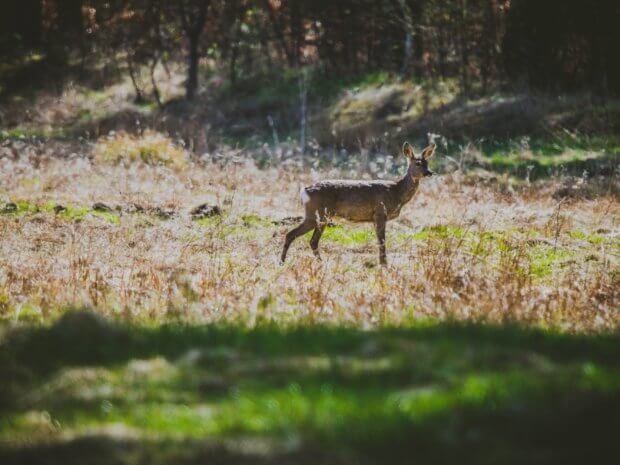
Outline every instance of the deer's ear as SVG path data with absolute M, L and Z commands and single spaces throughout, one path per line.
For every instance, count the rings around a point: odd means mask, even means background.
M 425 159 L 427 159 L 433 156 L 435 152 L 436 146 L 436 144 L 432 143 L 424 149 L 422 153 L 422 157 Z
M 403 145 L 403 150 L 402 148 L 403 153 L 407 158 L 412 159 L 416 156 L 415 155 L 412 146 L 407 142 L 406 141 Z

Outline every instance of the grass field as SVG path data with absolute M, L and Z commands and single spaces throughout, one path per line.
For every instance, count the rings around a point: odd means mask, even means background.
M 110 166 L 103 155 L 110 145 L 94 149 L 95 158 L 16 160 L 5 159 L 1 177 L 4 203 L 1 207 L 2 248 L 1 314 L 4 321 L 48 322 L 55 319 L 63 308 L 85 306 L 129 322 L 237 322 L 251 326 L 260 321 L 284 323 L 328 323 L 367 326 L 404 323 L 427 319 L 522 323 L 568 330 L 607 330 L 618 328 L 619 207 L 614 195 L 598 195 L 593 199 L 554 199 L 558 181 L 520 187 L 467 180 L 458 172 L 424 181 L 417 196 L 388 227 L 389 267 L 377 267 L 377 248 L 372 225 L 339 224 L 327 230 L 322 244 L 324 262 L 315 261 L 305 239 L 296 242 L 284 267 L 277 264 L 284 233 L 300 220 L 299 188 L 317 178 L 362 175 L 340 170 L 308 173 L 298 169 L 258 169 L 250 162 L 196 165 L 155 138 L 154 145 L 135 149 L 144 156 L 159 151 L 173 157 L 169 167 L 136 162 Z M 195 220 L 188 213 L 202 202 L 220 206 L 223 214 Z
M 2 159 L 0 221 L 0 378 L 0 458 L 6 463 L 116 463 L 380 463 L 460 461 L 466 463 L 579 463 L 613 452 L 620 393 L 619 284 L 620 237 L 618 231 L 619 207 L 609 180 L 549 179 L 535 183 L 452 172 L 424 182 L 418 195 L 388 227 L 389 267 L 380 267 L 372 226 L 338 223 L 327 230 L 321 243 L 323 262 L 314 259 L 305 238 L 295 243 L 284 266 L 277 263 L 284 233 L 299 221 L 299 187 L 321 177 L 367 177 L 358 169 L 307 170 L 296 163 L 286 168 L 259 168 L 233 154 L 226 163 L 196 162 L 160 135 L 148 133 L 141 138 L 107 137 L 87 147 L 89 156 L 43 154 Z M 222 214 L 196 219 L 189 211 L 203 203 L 220 206 Z M 96 313 L 69 313 L 71 308 L 90 308 Z M 557 193 L 567 189 L 571 196 L 558 199 Z
M 177 124 L 208 139 L 196 116 L 172 104 L 153 117 L 154 107 L 131 105 L 126 82 L 92 93 L 68 88 L 61 97 L 38 98 L 38 112 L 13 111 L 33 104 L 16 98 L 4 113 L 17 121 L 0 134 L 0 464 L 58 463 L 344 463 L 599 463 L 614 450 L 620 410 L 620 224 L 617 135 L 586 135 L 578 130 L 504 139 L 479 138 L 467 144 L 432 133 L 440 147 L 430 166 L 441 174 L 423 182 L 417 195 L 387 227 L 388 267 L 380 267 L 373 225 L 333 224 L 321 239 L 322 262 L 313 257 L 306 236 L 293 243 L 285 266 L 278 263 L 285 233 L 297 224 L 302 211 L 298 196 L 300 187 L 324 178 L 395 178 L 404 171 L 404 158 L 396 152 L 404 136 L 391 132 L 379 146 L 339 151 L 320 147 L 312 138 L 303 156 L 291 138 L 276 146 L 249 135 L 271 107 L 282 109 L 281 120 L 294 113 L 289 101 L 298 87 L 293 78 L 284 93 L 267 88 L 223 111 L 246 116 L 212 147 L 167 136 Z M 351 107 L 415 100 L 420 86 L 369 80 L 328 108 L 335 127 L 360 116 Z M 446 90 L 447 104 L 439 94 L 429 100 L 457 134 L 462 116 L 479 118 L 481 102 L 461 102 Z M 529 98 L 514 102 L 499 96 L 484 103 L 484 118 L 506 128 L 516 112 L 539 113 Z M 404 114 L 400 103 L 393 114 L 382 114 L 363 122 L 370 135 L 397 120 L 403 134 L 424 123 L 416 119 L 427 110 L 413 106 Z M 147 127 L 169 118 L 169 132 L 135 127 L 139 116 Z M 578 100 L 553 107 L 548 120 L 578 106 Z M 195 216 L 192 209 L 203 204 L 219 207 L 214 215 Z M 601 106 L 604 121 L 613 120 L 618 105 Z M 107 132 L 113 122 L 128 129 Z

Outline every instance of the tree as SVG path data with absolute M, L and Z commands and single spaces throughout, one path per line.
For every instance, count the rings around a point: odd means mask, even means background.
M 0 8 L 0 46 L 3 41 L 7 43 L 7 50 L 18 44 L 31 47 L 40 45 L 42 33 L 42 7 L 41 0 L 5 0 Z
M 195 96 L 198 85 L 198 67 L 200 55 L 199 50 L 200 39 L 202 34 L 207 17 L 207 13 L 211 2 L 210 0 L 179 0 L 179 15 L 183 31 L 188 43 L 188 67 L 186 85 L 186 98 L 191 99 Z
M 503 57 L 506 69 L 511 75 L 525 77 L 530 85 L 549 90 L 574 90 L 582 88 L 595 89 L 603 93 L 610 91 L 620 92 L 620 63 L 617 57 L 617 45 L 620 41 L 620 30 L 617 25 L 620 18 L 620 8 L 617 1 L 605 0 L 589 3 L 576 0 L 550 0 L 543 2 L 537 2 L 530 0 L 513 0 L 506 22 L 506 32 L 503 43 Z

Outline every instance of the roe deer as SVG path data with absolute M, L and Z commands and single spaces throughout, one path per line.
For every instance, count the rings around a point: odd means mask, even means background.
M 280 261 L 284 263 L 290 245 L 298 237 L 314 229 L 310 245 L 316 257 L 320 259 L 318 248 L 320 238 L 330 217 L 338 217 L 355 222 L 374 222 L 379 245 L 379 258 L 382 265 L 386 265 L 385 234 L 386 222 L 397 217 L 402 207 L 411 200 L 418 188 L 420 179 L 434 174 L 428 169 L 428 159 L 434 154 L 436 145 L 432 144 L 425 148 L 419 156 L 415 154 L 411 145 L 405 141 L 402 151 L 409 161 L 407 172 L 404 177 L 397 181 L 387 181 L 379 180 L 367 181 L 331 180 L 319 182 L 304 188 L 300 192 L 301 200 L 305 207 L 305 218 L 301 224 L 287 233 Z

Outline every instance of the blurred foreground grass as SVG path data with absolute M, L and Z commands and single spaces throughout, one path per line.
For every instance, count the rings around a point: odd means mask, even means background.
M 616 436 L 620 420 L 620 342 L 617 335 L 571 335 L 512 327 L 444 324 L 365 330 L 342 327 L 307 326 L 303 327 L 260 326 L 250 329 L 237 326 L 121 326 L 109 323 L 92 314 L 68 313 L 52 327 L 31 327 L 4 332 L 0 346 L 0 463 L 411 463 L 598 463 L 617 448 Z

